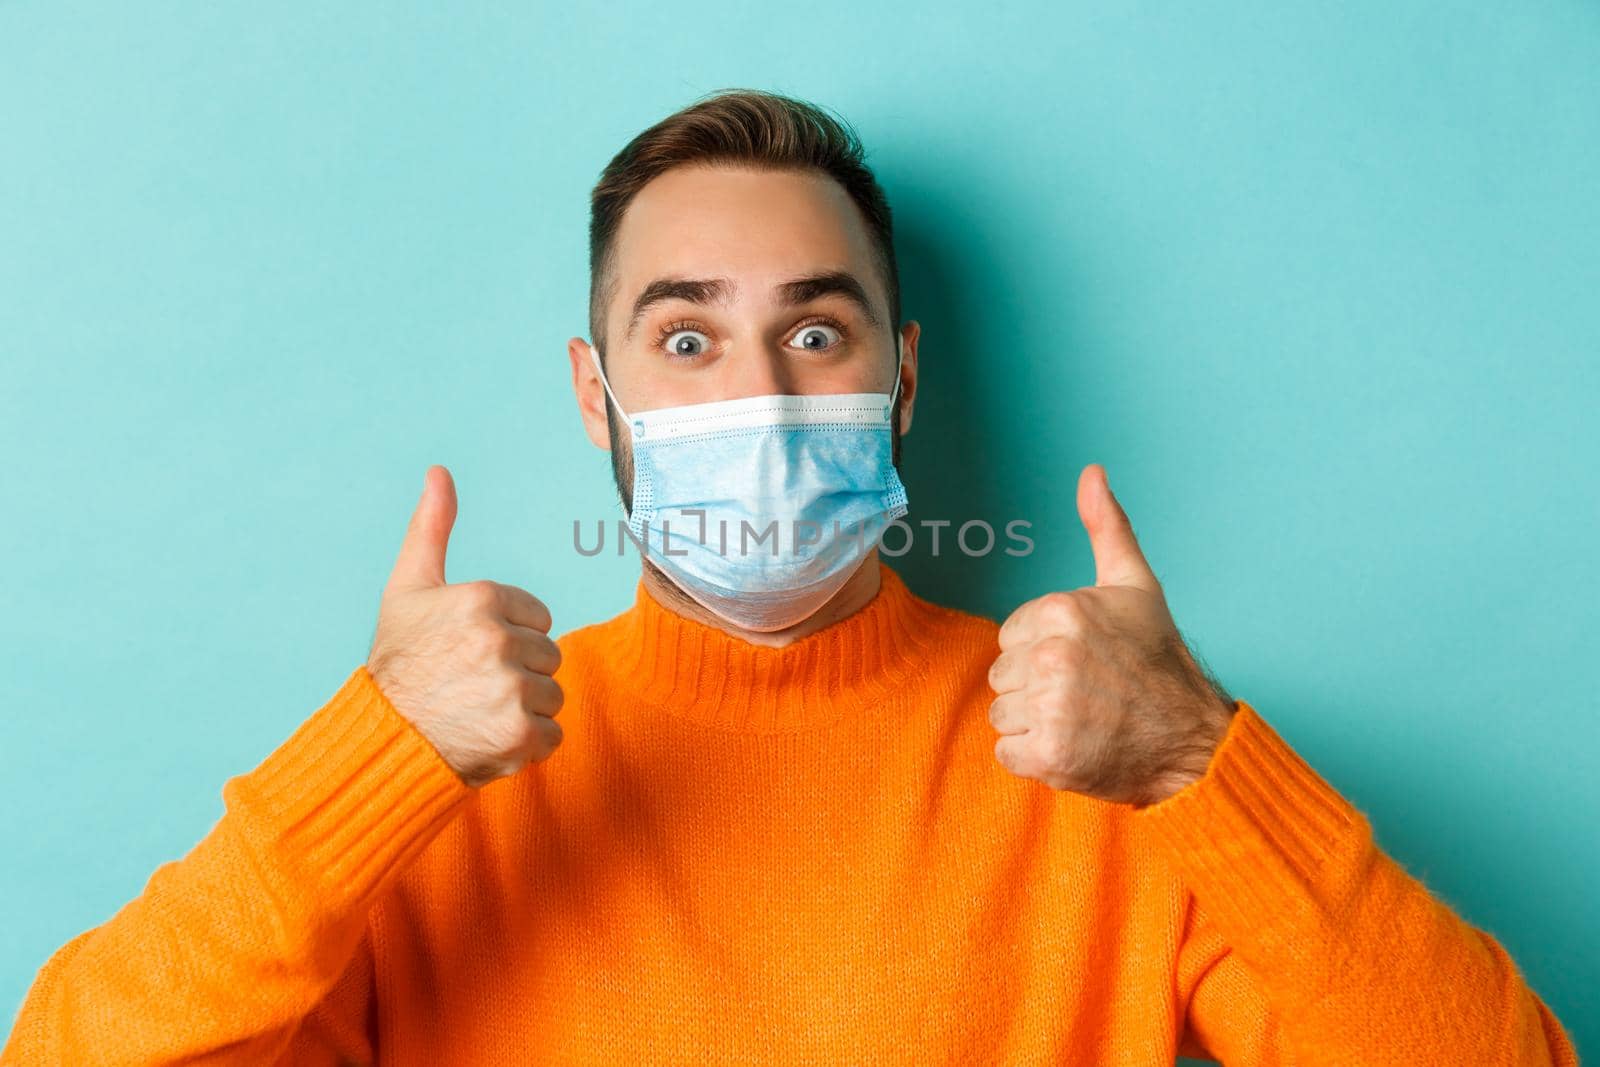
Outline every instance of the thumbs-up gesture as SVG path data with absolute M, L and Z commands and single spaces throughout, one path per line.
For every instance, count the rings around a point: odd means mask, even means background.
M 395 708 L 413 723 L 468 786 L 477 787 L 549 756 L 563 738 L 555 719 L 564 698 L 553 677 L 561 656 L 549 633 L 553 621 L 544 603 L 520 588 L 482 579 L 453 585 L 445 583 L 446 548 L 457 510 L 454 482 L 446 467 L 435 465 L 427 471 L 423 490 L 380 603 L 379 622 L 366 667 Z
M 1080 474 L 1076 504 L 1091 542 L 1096 570 L 1095 586 L 1046 594 L 1020 606 L 1000 627 L 999 654 L 988 675 L 997 696 L 988 712 L 991 724 L 1000 734 L 995 747 L 997 762 L 1016 775 L 1104 800 L 1141 807 L 1158 802 L 1202 776 L 1235 711 L 1234 703 L 1209 679 L 1181 638 L 1156 578 L 1137 543 L 1129 519 L 1111 492 L 1103 466 L 1091 464 Z

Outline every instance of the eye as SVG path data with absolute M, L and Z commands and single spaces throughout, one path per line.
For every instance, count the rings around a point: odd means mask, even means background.
M 842 329 L 828 323 L 814 322 L 802 326 L 795 336 L 799 347 L 811 351 L 824 351 L 839 344 L 843 338 Z
M 673 329 L 667 332 L 658 343 L 664 344 L 670 356 L 687 359 L 701 356 L 709 347 L 710 341 L 705 334 L 697 330 L 685 328 Z

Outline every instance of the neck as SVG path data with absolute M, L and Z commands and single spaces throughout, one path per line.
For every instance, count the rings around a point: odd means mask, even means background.
M 784 647 L 856 613 L 874 599 L 880 589 L 880 574 L 877 548 L 873 548 L 863 559 L 844 586 L 811 615 L 790 627 L 774 631 L 758 631 L 746 630 L 710 612 L 689 597 L 650 563 L 644 565 L 641 580 L 651 596 L 676 615 L 716 629 L 750 644 L 775 648 Z
M 793 637 L 799 626 L 781 635 L 793 638 L 781 647 L 765 647 L 744 638 L 772 641 L 776 634 L 744 634 L 716 621 L 692 619 L 652 593 L 642 575 L 635 587 L 634 606 L 600 629 L 604 650 L 604 674 L 617 698 L 653 717 L 659 713 L 722 729 L 756 733 L 807 731 L 822 725 L 881 720 L 890 706 L 908 710 L 903 702 L 929 670 L 929 664 L 946 656 L 950 639 L 973 640 L 987 648 L 993 641 L 992 626 L 975 628 L 960 621 L 967 617 L 917 598 L 893 569 L 876 559 L 877 593 L 858 608 L 858 593 L 842 593 L 811 618 L 805 637 Z

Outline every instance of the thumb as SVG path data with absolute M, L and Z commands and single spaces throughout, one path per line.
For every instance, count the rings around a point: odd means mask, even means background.
M 445 585 L 445 564 L 447 544 L 457 511 L 457 500 L 452 476 L 444 466 L 435 464 L 427 470 L 422 494 L 411 519 L 389 582 L 391 588 L 417 588 Z
M 1099 464 L 1089 464 L 1080 475 L 1077 493 L 1077 504 L 1081 520 L 1089 535 L 1096 566 L 1096 586 L 1130 586 L 1154 592 L 1160 592 L 1160 585 L 1137 543 L 1130 521 L 1110 489 L 1105 469 Z

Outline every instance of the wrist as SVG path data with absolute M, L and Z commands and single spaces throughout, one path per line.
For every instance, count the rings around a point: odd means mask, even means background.
M 1203 778 L 1237 711 L 1237 701 L 1216 694 L 1214 699 L 1204 702 L 1194 714 L 1195 731 L 1176 747 L 1169 767 L 1149 787 L 1146 799 L 1134 806 L 1141 808 L 1167 799 Z

